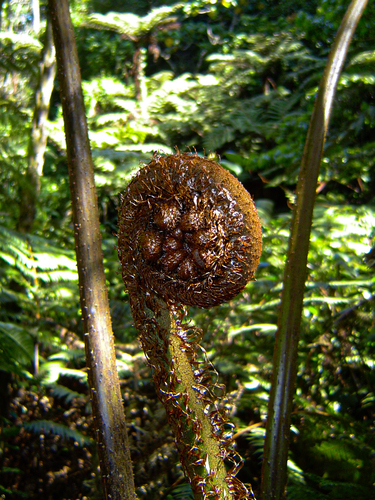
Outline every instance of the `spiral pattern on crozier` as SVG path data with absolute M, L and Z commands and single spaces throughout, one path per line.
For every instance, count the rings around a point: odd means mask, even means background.
M 256 209 L 251 197 L 239 181 L 216 162 L 188 153 L 178 153 L 173 155 L 154 155 L 150 163 L 141 168 L 122 195 L 119 216 L 118 250 L 125 284 L 129 287 L 134 282 L 146 292 L 155 293 L 167 302 L 208 308 L 225 302 L 236 296 L 253 277 L 259 262 L 262 246 L 261 226 Z

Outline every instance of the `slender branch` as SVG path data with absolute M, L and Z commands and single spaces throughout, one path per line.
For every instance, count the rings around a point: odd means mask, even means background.
M 297 187 L 297 201 L 293 215 L 287 262 L 285 270 L 282 300 L 279 315 L 273 366 L 274 378 L 270 396 L 262 476 L 262 500 L 280 499 L 285 497 L 291 415 L 291 411 L 297 367 L 297 354 L 306 275 L 307 258 L 317 182 L 324 145 L 336 87 L 354 31 L 365 8 L 368 0 L 353 0 L 348 9 L 337 34 L 320 85 L 312 115 L 304 149 Z
M 58 73 L 64 117 L 75 238 L 82 314 L 92 406 L 97 433 L 98 450 L 105 497 L 118 500 L 122 499 L 135 500 L 134 485 L 123 406 L 115 360 L 115 353 L 108 299 L 104 272 L 98 209 L 92 160 L 89 145 L 78 58 L 73 29 L 70 17 L 68 0 L 48 0 L 56 50 Z

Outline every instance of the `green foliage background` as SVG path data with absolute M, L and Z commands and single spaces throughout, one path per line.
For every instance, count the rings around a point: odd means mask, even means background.
M 156 151 L 173 152 L 175 146 L 222 159 L 221 164 L 237 175 L 254 197 L 263 225 L 264 249 L 257 277 L 236 300 L 208 311 L 190 310 L 193 323 L 204 330 L 202 345 L 228 391 L 224 404 L 235 426 L 236 447 L 246 461 L 239 477 L 258 489 L 278 309 L 296 179 L 314 99 L 332 41 L 348 3 L 341 0 L 286 1 L 200 0 L 175 4 L 171 2 L 131 2 L 76 0 L 71 5 L 84 81 L 83 85 L 100 207 L 105 262 L 117 351 L 117 359 L 128 423 L 139 499 L 190 499 L 163 411 L 156 397 L 132 323 L 117 260 L 116 239 L 118 196 L 136 169 Z M 32 235 L 16 232 L 20 204 L 20 188 L 27 166 L 27 155 L 42 38 L 32 33 L 30 2 L 3 2 L 0 39 L 0 332 L 1 440 L 0 444 L 0 492 L 7 498 L 101 499 L 85 368 L 62 116 L 57 83 L 52 97 L 48 126 L 49 136 L 37 214 Z M 370 3 L 357 29 L 338 88 L 319 181 L 309 256 L 289 466 L 288 499 L 345 499 L 359 494 L 364 500 L 374 498 L 374 425 L 375 373 L 374 272 L 362 259 L 370 250 L 374 236 L 375 80 L 374 5 Z M 47 8 L 42 1 L 41 10 L 43 22 Z

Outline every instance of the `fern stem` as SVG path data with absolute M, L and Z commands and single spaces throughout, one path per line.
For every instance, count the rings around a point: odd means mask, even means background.
M 192 487 L 195 500 L 252 498 L 251 488 L 247 489 L 235 478 L 236 466 L 227 473 L 224 460 L 232 457 L 228 450 L 229 442 L 223 435 L 223 426 L 225 422 L 215 404 L 215 399 L 211 393 L 207 367 L 203 367 L 196 359 L 197 330 L 181 325 L 181 318 L 175 318 L 176 312 L 163 301 L 155 296 L 146 295 L 133 285 L 128 287 L 133 316 L 145 354 L 152 371 L 155 385 L 159 398 L 165 407 L 169 423 L 174 433 L 177 446 L 184 471 Z
M 98 208 L 94 177 L 94 172 L 88 137 L 77 50 L 72 23 L 70 17 L 68 0 L 49 0 L 49 10 L 51 18 L 56 51 L 58 74 L 64 118 L 74 228 L 79 279 L 81 305 L 92 407 L 97 434 L 98 450 L 105 498 L 115 500 L 135 500 L 134 485 L 125 419 L 116 365 L 114 344 L 107 291 L 105 281 Z
M 316 189 L 323 149 L 337 83 L 354 32 L 368 0 L 352 0 L 339 29 L 322 78 L 314 107 L 306 140 L 297 187 L 297 201 L 293 215 L 287 262 L 285 269 L 282 299 L 279 315 L 273 366 L 274 378 L 270 396 L 262 475 L 262 500 L 278 500 L 285 497 L 292 402 L 297 368 L 297 354 L 306 275 L 307 257 Z

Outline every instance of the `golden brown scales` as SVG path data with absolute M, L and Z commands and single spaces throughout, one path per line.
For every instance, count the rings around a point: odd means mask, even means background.
M 236 296 L 253 277 L 259 262 L 262 246 L 261 226 L 255 206 L 250 195 L 236 178 L 214 161 L 188 153 L 179 153 L 172 155 L 155 154 L 151 162 L 142 168 L 131 182 L 123 195 L 119 216 L 119 252 L 125 285 L 136 278 L 138 286 L 142 286 L 144 290 L 155 293 L 168 302 L 208 308 L 225 302 Z

